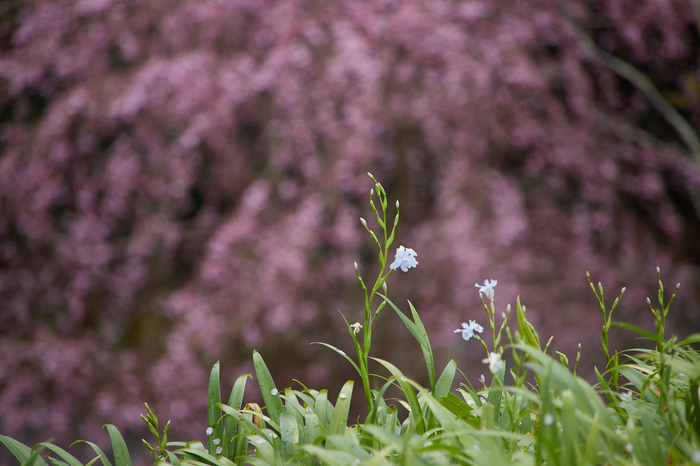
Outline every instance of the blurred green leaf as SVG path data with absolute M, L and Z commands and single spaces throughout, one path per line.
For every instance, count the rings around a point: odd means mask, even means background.
M 110 437 L 115 461 L 115 466 L 131 466 L 131 461 L 127 446 L 122 436 L 117 428 L 114 425 L 108 424 L 106 426 Z

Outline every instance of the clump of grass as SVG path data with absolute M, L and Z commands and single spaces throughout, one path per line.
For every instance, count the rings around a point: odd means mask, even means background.
M 580 348 L 572 367 L 565 354 L 549 355 L 550 338 L 544 348 L 535 327 L 528 321 L 526 307 L 516 300 L 514 325 L 510 328 L 511 306 L 507 307 L 497 326 L 494 279 L 477 286 L 493 338 L 492 348 L 478 335 L 485 329 L 474 320 L 455 330 L 467 340 L 474 338 L 483 348 L 492 378 L 489 383 L 483 378 L 479 390 L 466 379 L 453 392 L 451 388 L 459 371 L 454 360 L 449 361 L 438 377 L 430 341 L 417 309 L 409 302 L 407 314 L 387 296 L 386 277 L 399 268 L 405 272 L 418 265 L 415 250 L 399 247 L 393 263 L 386 268 L 399 216 L 399 203 L 390 229 L 387 222 L 387 194 L 373 176 L 374 188 L 370 193 L 370 204 L 381 232 L 376 235 L 363 219 L 362 223 L 379 249 L 380 270 L 373 286 L 368 288 L 357 266 L 357 277 L 365 298 L 364 323 L 345 321 L 356 350 L 355 360 L 333 345 L 322 342 L 352 364 L 361 379 L 368 416 L 359 424 L 348 424 L 354 381 L 347 381 L 336 398 L 330 400 L 328 390 L 278 388 L 260 353 L 253 352 L 255 378 L 265 404 L 244 403 L 247 383 L 252 374 L 241 375 L 233 385 L 227 403 L 222 402 L 218 361 L 212 369 L 209 382 L 206 441 L 173 442 L 168 440 L 169 421 L 163 428 L 147 403 L 147 415 L 142 416 L 156 440 L 154 447 L 144 439 L 145 446 L 154 454 L 156 464 L 193 465 L 279 465 L 286 464 L 346 466 L 393 463 L 406 464 L 530 465 L 629 464 L 700 464 L 700 353 L 691 346 L 700 341 L 700 333 L 681 340 L 665 334 L 666 318 L 679 286 L 667 300 L 658 268 L 658 306 L 647 300 L 655 321 L 654 331 L 611 320 L 613 313 L 624 293 L 624 288 L 609 309 L 605 305 L 603 287 L 589 282 L 603 314 L 602 344 L 607 363 L 602 372 L 596 369 L 597 384 L 592 385 L 575 374 L 581 355 Z M 389 305 L 422 349 L 430 386 L 425 388 L 405 376 L 392 362 L 370 356 L 372 331 L 377 315 Z M 76 466 L 82 463 L 66 451 L 48 441 L 31 448 L 5 435 L 0 440 L 23 465 L 65 464 Z M 654 342 L 654 349 L 632 349 L 610 354 L 607 332 L 615 324 Z M 117 466 L 131 465 L 128 451 L 116 426 L 107 425 Z M 368 365 L 371 358 L 387 371 L 373 390 Z M 82 440 L 97 454 L 90 463 L 113 464 L 97 445 Z M 391 385 L 399 388 L 401 396 L 395 404 L 384 396 Z M 502 356 L 508 350 L 512 356 L 513 366 L 508 368 Z M 504 332 L 508 343 L 500 345 Z M 376 193 L 380 208 L 373 203 Z

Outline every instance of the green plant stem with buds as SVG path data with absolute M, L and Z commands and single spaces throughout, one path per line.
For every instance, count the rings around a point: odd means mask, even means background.
M 386 272 L 386 265 L 389 255 L 389 251 L 394 239 L 396 227 L 399 219 L 399 202 L 396 201 L 396 212 L 390 234 L 387 227 L 387 212 L 388 204 L 386 192 L 383 187 L 369 172 L 369 176 L 375 183 L 374 189 L 370 190 L 370 205 L 376 217 L 377 222 L 381 230 L 381 241 L 371 229 L 365 220 L 361 217 L 361 223 L 373 239 L 379 250 L 378 256 L 379 260 L 379 273 L 370 291 L 362 278 L 358 267 L 355 262 L 355 270 L 361 287 L 364 293 L 364 325 L 362 329 L 362 344 L 360 344 L 356 336 L 357 331 L 348 324 L 348 328 L 355 344 L 358 360 L 358 369 L 362 380 L 368 412 L 372 412 L 374 403 L 370 385 L 368 364 L 372 335 L 372 331 L 375 320 L 386 305 L 386 301 L 382 301 L 373 313 L 372 309 L 374 298 L 381 288 L 386 294 L 386 279 L 392 273 L 391 269 Z M 378 210 L 374 202 L 375 192 L 379 200 L 380 210 Z

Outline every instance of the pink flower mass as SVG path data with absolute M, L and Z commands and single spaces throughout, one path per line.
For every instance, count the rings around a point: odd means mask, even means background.
M 700 327 L 698 266 L 700 262 L 700 169 L 682 140 L 641 91 L 597 61 L 578 42 L 572 21 L 602 48 L 642 70 L 693 128 L 700 127 L 698 31 L 689 2 L 574 0 L 565 19 L 556 1 L 406 0 L 327 2 L 244 0 L 155 0 L 143 3 L 118 0 L 30 0 L 0 5 L 0 361 L 0 432 L 30 443 L 51 437 L 60 443 L 93 436 L 109 421 L 138 439 L 149 435 L 139 415 L 147 401 L 160 418 L 173 421 L 172 436 L 199 438 L 205 429 L 207 371 L 220 358 L 227 391 L 237 376 L 252 371 L 251 350 L 263 353 L 281 388 L 300 380 L 310 387 L 339 384 L 355 375 L 330 352 L 310 342 L 330 341 L 347 350 L 352 343 L 338 309 L 352 322 L 361 319 L 362 297 L 352 264 L 376 276 L 377 251 L 357 218 L 373 219 L 368 200 L 370 170 L 387 190 L 390 206 L 400 199 L 401 215 L 394 246 L 409 244 L 422 255 L 419 269 L 389 276 L 388 293 L 397 304 L 411 299 L 434 337 L 437 358 L 465 357 L 478 364 L 481 355 L 464 356 L 464 342 L 454 337 L 454 322 L 483 315 L 472 283 L 488 276 L 499 277 L 498 312 L 520 295 L 542 336 L 558 332 L 553 346 L 572 355 L 580 342 L 599 366 L 599 309 L 584 277 L 587 270 L 612 293 L 626 285 L 619 321 L 645 315 L 645 297 L 655 292 L 657 265 L 672 283 L 683 282 L 669 325 L 683 333 Z M 421 349 L 395 343 L 404 336 L 378 326 L 373 353 L 409 368 Z

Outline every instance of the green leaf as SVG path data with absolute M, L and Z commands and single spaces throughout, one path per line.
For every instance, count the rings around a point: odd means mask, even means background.
M 334 346 L 323 342 L 315 342 L 311 344 L 319 344 L 326 347 L 331 349 L 343 357 L 348 361 L 351 363 L 358 373 L 358 374 L 362 376 L 362 373 L 360 369 L 357 365 L 345 352 Z
M 313 413 L 306 413 L 303 415 L 304 419 L 304 431 L 305 439 L 306 443 L 310 444 L 315 442 L 317 438 L 321 436 L 320 422 L 317 414 Z
M 105 454 L 101 449 L 100 447 L 93 443 L 89 441 L 83 440 L 79 440 L 73 443 L 85 443 L 91 447 L 96 453 L 101 461 L 103 466 L 111 466 L 111 463 Z
M 331 435 L 336 434 L 343 435 L 347 424 L 353 389 L 354 383 L 353 381 L 347 381 L 342 388 L 339 394 L 330 423 L 328 434 Z
M 320 460 L 320 464 L 331 466 L 348 466 L 353 464 L 356 458 L 351 454 L 347 452 L 334 450 L 328 450 L 324 448 L 312 445 L 305 445 L 301 448 Z
M 116 466 L 131 466 L 131 461 L 126 444 L 118 429 L 113 424 L 106 424 L 107 429 L 110 437 Z
M 243 436 L 238 436 L 232 441 L 231 439 L 237 431 L 237 421 L 232 416 L 226 416 L 224 420 L 224 426 L 225 434 L 222 440 L 224 452 L 225 456 L 231 457 L 235 457 L 243 454 L 247 446 L 247 439 Z M 253 378 L 249 373 L 238 377 L 232 388 L 228 402 L 228 406 L 236 410 L 241 410 L 242 403 L 248 378 Z
M 212 368 L 210 375 L 208 390 L 207 421 L 207 426 L 213 428 L 213 434 L 208 437 L 208 452 L 214 456 L 216 447 L 213 443 L 214 439 L 221 439 L 223 436 L 223 425 L 219 422 L 223 414 L 217 405 L 221 403 L 220 384 L 220 363 L 218 360 Z
M 424 434 L 427 430 L 421 406 L 413 389 L 408 380 L 399 369 L 387 361 L 377 358 L 372 358 L 389 370 L 398 383 L 406 398 L 406 400 L 410 408 L 411 414 L 414 418 L 416 431 L 420 434 Z
M 0 435 L 0 440 L 10 451 L 21 464 L 28 461 L 32 455 L 32 449 L 18 441 L 8 436 Z M 42 463 L 40 464 L 46 464 L 41 459 Z
M 678 343 L 677 342 L 677 346 L 685 346 L 691 344 L 700 342 L 700 333 L 696 333 L 689 336 L 685 339 Z
M 615 321 L 616 322 L 612 322 L 612 326 L 613 325 L 627 329 L 632 331 L 641 335 L 646 339 L 656 341 L 658 336 L 642 328 L 628 323 Z
M 279 424 L 279 417 L 282 412 L 284 412 L 284 407 L 280 397 L 278 395 L 278 391 L 273 394 L 273 390 L 277 390 L 271 375 L 261 355 L 257 351 L 253 351 L 253 357 L 255 370 L 262 397 L 266 406 L 269 417 L 276 423 Z
M 380 293 L 376 293 L 381 297 L 392 307 L 403 322 L 409 331 L 420 345 L 423 352 L 425 362 L 427 367 L 431 385 L 431 389 L 434 390 L 436 376 L 435 372 L 434 357 L 426 330 L 417 312 L 411 302 L 408 301 L 414 321 L 413 322 L 388 298 Z
M 287 458 L 291 457 L 295 449 L 295 445 L 299 444 L 300 430 L 296 417 L 292 414 L 284 412 L 280 414 L 280 436 L 282 447 L 282 452 L 284 457 Z
M 316 397 L 315 412 L 319 419 L 319 423 L 323 433 L 327 433 L 329 428 L 332 417 L 334 413 L 334 409 L 333 405 L 329 402 L 327 398 L 328 394 L 327 390 L 323 389 L 324 390 L 320 390 Z
M 257 457 L 261 458 L 270 464 L 275 464 L 276 454 L 273 445 L 269 443 L 268 439 L 258 434 L 248 436 L 251 445 L 255 448 Z
M 54 452 L 60 457 L 70 466 L 83 466 L 81 462 L 74 457 L 63 449 L 49 442 L 45 442 L 38 444 Z
M 440 399 L 445 396 L 449 393 L 455 376 L 457 367 L 456 363 L 453 358 L 447 365 L 443 371 L 436 384 L 434 395 L 436 399 Z

